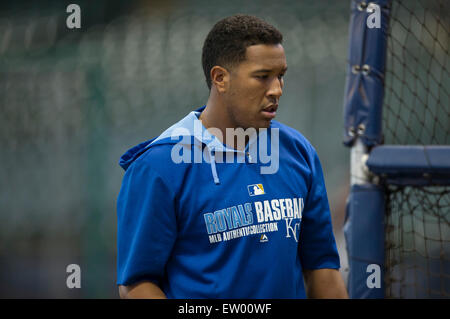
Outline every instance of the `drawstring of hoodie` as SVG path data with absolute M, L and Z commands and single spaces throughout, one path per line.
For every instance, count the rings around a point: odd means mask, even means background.
M 217 171 L 216 164 L 215 149 L 214 147 L 210 148 L 207 146 L 209 151 L 210 157 L 210 165 L 213 178 L 216 185 L 220 184 L 220 182 Z M 251 158 L 249 154 L 248 153 L 249 161 Z
M 220 184 L 220 180 L 219 180 L 216 167 L 215 156 L 215 152 L 214 148 L 210 149 L 208 148 L 210 152 L 211 161 L 210 161 L 211 170 L 213 177 L 215 185 Z

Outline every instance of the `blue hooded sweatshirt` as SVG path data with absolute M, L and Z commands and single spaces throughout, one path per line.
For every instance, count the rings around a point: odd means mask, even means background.
M 191 113 L 157 137 L 133 147 L 120 158 L 120 165 L 126 170 L 117 203 L 118 223 L 118 265 L 117 284 L 129 285 L 142 281 L 149 281 L 158 285 L 169 298 L 306 298 L 301 269 L 340 268 L 339 258 L 333 233 L 327 196 L 321 167 L 316 151 L 298 131 L 273 120 L 268 130 L 253 135 L 243 152 L 228 147 L 204 128 L 198 118 L 204 107 Z M 261 155 L 261 149 L 273 157 Z

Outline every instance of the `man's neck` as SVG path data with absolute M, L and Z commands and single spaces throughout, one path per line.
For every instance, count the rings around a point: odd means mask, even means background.
M 212 134 L 216 136 L 221 142 L 231 148 L 233 148 L 241 151 L 244 150 L 248 142 L 249 138 L 246 136 L 244 145 L 238 145 L 236 136 L 231 140 L 227 139 L 226 129 L 236 129 L 235 125 L 231 122 L 227 113 L 226 108 L 222 101 L 216 96 L 217 92 L 212 91 L 209 98 L 205 108 L 200 115 L 199 120 L 201 120 L 203 125 L 206 129 L 214 128 L 218 129 L 222 132 L 222 136 L 218 136 L 211 131 Z

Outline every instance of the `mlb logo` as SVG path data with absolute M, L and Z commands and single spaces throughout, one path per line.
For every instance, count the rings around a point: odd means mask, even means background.
M 248 191 L 250 196 L 253 196 L 265 194 L 264 189 L 262 184 L 251 184 L 253 185 L 248 185 Z

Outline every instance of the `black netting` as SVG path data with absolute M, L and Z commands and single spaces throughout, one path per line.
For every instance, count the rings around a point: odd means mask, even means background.
M 388 186 L 387 191 L 386 256 L 386 297 L 391 298 L 450 298 L 450 186 L 440 187 L 432 187 Z
M 392 4 L 390 24 L 388 32 L 388 46 L 386 70 L 385 95 L 383 114 L 383 129 L 386 144 L 450 144 L 450 105 L 449 101 L 450 79 L 449 75 L 450 11 L 450 0 L 393 0 Z
M 416 144 L 425 145 L 436 144 L 441 145 L 450 144 L 450 110 L 449 97 L 450 79 L 449 75 L 450 11 L 450 0 L 393 0 L 392 5 L 389 29 L 383 113 L 383 124 L 384 140 L 385 144 L 407 145 Z M 450 186 L 432 187 L 420 187 L 387 185 L 386 234 L 386 298 L 448 298 L 450 294 L 450 263 L 449 259 L 450 245 Z

